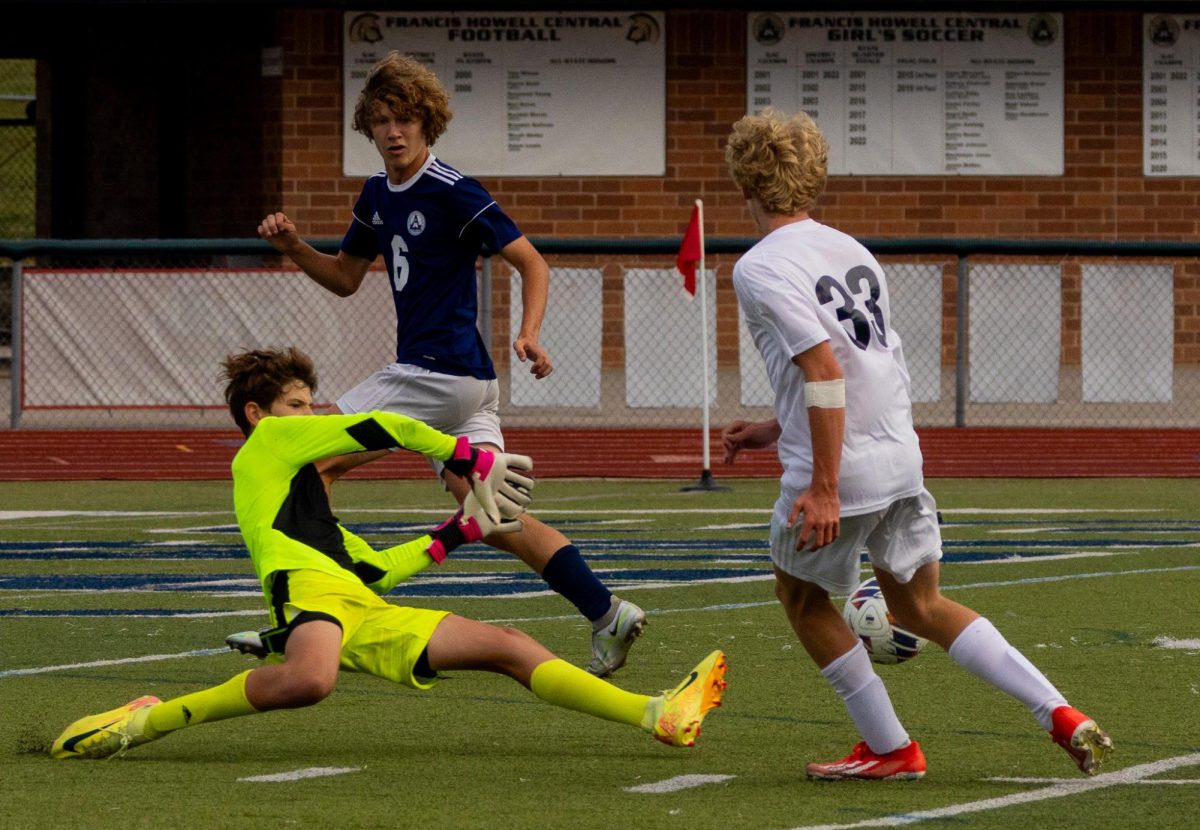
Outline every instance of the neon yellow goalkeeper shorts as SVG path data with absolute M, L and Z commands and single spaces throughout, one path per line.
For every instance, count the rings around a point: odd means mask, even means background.
M 437 682 L 436 676 L 423 676 L 413 672 L 436 627 L 451 612 L 406 607 L 389 604 L 348 572 L 346 578 L 310 569 L 276 572 L 271 579 L 271 590 L 267 597 L 273 623 L 277 626 L 289 625 L 301 614 L 332 618 L 342 627 L 341 669 L 373 675 L 417 689 L 428 689 Z

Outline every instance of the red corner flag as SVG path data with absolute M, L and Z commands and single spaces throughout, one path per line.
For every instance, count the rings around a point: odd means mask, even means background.
M 677 258 L 677 269 L 684 277 L 684 288 L 694 297 L 696 293 L 696 269 L 703 256 L 702 243 L 702 233 L 699 204 L 693 207 L 690 221 L 686 230 Z

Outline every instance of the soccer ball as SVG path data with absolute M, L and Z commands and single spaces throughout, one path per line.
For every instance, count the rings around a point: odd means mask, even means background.
M 884 664 L 900 663 L 915 657 L 928 641 L 895 625 L 887 608 L 884 597 L 876 579 L 872 578 L 862 582 L 846 601 L 843 611 L 843 617 L 856 635 L 861 639 L 873 662 Z

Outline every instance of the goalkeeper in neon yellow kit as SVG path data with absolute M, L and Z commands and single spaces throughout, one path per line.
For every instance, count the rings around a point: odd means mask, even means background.
M 191 725 L 272 710 L 315 705 L 334 691 L 339 670 L 369 673 L 422 691 L 434 686 L 441 670 L 483 670 L 508 675 L 551 704 L 644 729 L 666 744 L 692 746 L 706 712 L 719 704 L 725 685 L 725 655 L 715 650 L 676 688 L 654 697 L 626 692 L 560 659 L 528 635 L 440 611 L 394 606 L 380 597 L 399 582 L 444 557 L 461 544 L 519 527 L 515 518 L 529 502 L 528 458 L 478 449 L 406 416 L 383 412 L 314 417 L 311 398 L 317 382 L 311 359 L 295 349 L 252 351 L 228 357 L 224 364 L 231 415 L 248 438 L 232 463 L 236 517 L 263 588 L 274 627 L 262 639 L 274 658 L 217 686 L 166 701 L 147 695 L 102 714 L 85 717 L 70 725 L 54 743 L 50 754 L 59 759 L 108 757 Z M 427 533 L 407 543 L 377 551 L 339 524 L 331 512 L 322 468 L 339 454 L 402 447 L 444 462 L 449 470 L 470 480 L 472 491 L 460 511 Z

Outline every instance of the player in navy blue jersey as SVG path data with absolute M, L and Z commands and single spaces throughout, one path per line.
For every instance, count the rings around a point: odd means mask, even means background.
M 270 214 L 259 226 L 258 233 L 320 285 L 342 297 L 356 293 L 375 258 L 382 254 L 390 277 L 397 318 L 397 359 L 338 398 L 337 409 L 347 414 L 378 410 L 400 412 L 452 435 L 468 437 L 474 445 L 504 449 L 499 420 L 499 386 L 489 352 L 477 329 L 477 259 L 484 248 L 503 257 L 521 276 L 522 318 L 513 353 L 539 381 L 553 372 L 552 361 L 538 339 L 548 296 L 549 270 L 544 259 L 480 183 L 435 157 L 430 150 L 452 118 L 448 97 L 436 76 L 417 60 L 392 52 L 371 70 L 354 110 L 353 127 L 372 141 L 384 162 L 384 170 L 367 179 L 354 209 L 349 228 L 336 255 L 321 254 L 299 236 L 293 222 L 283 213 Z M 615 597 L 590 569 L 575 546 L 561 533 L 524 513 L 521 532 L 487 537 L 486 542 L 516 555 L 580 610 L 593 626 L 591 672 L 603 678 L 622 666 L 630 647 L 645 625 L 645 613 L 635 605 Z M 383 453 L 357 453 L 324 472 L 327 484 L 354 467 L 378 457 Z M 468 491 L 455 476 L 442 477 L 461 504 Z

